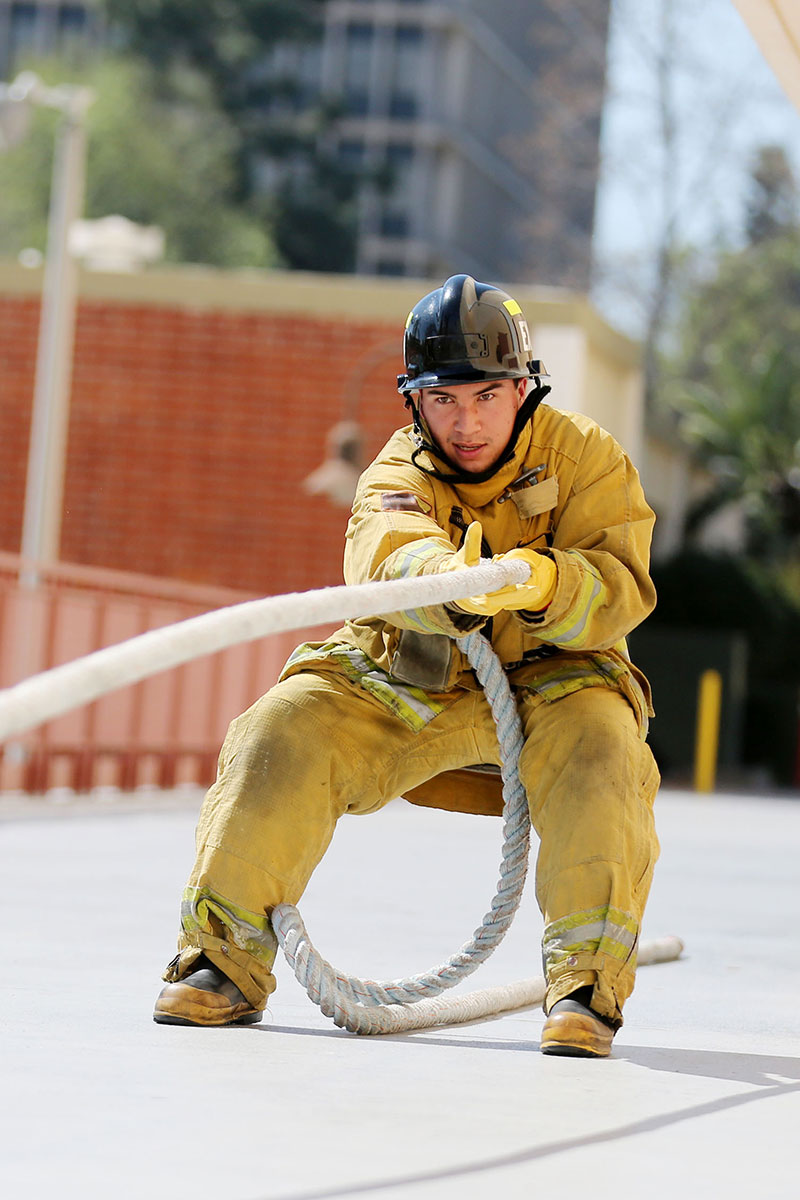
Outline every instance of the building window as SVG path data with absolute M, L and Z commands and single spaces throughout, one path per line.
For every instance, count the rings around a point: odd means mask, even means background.
M 405 238 L 409 232 L 409 218 L 407 213 L 399 210 L 387 208 L 381 216 L 380 225 L 381 236 L 393 238 Z
M 61 5 L 58 14 L 58 23 L 59 33 L 68 37 L 85 34 L 88 22 L 88 16 L 85 8 L 77 5 Z
M 297 101 L 296 106 L 298 111 L 302 111 L 315 103 L 319 97 L 320 89 L 321 52 L 319 44 L 311 44 L 296 47 L 296 65 L 295 69 L 297 86 Z
M 386 149 L 386 161 L 390 184 L 390 193 L 395 202 L 411 193 L 411 174 L 414 162 L 414 147 L 407 143 L 390 143 Z
M 338 154 L 339 160 L 342 166 L 354 171 L 359 170 L 363 165 L 365 154 L 364 142 L 357 140 L 343 140 L 339 143 Z
M 389 187 L 380 213 L 379 226 L 381 234 L 387 237 L 404 238 L 409 235 L 411 224 L 409 212 L 413 189 L 412 171 L 414 160 L 414 147 L 407 143 L 390 143 L 386 149 L 386 162 Z
M 419 68 L 419 61 L 423 43 L 423 33 L 420 28 L 411 26 L 400 26 L 395 29 L 392 60 L 392 75 L 389 102 L 389 115 L 399 119 L 413 119 L 419 112 L 418 95 L 420 73 Z
M 12 62 L 20 57 L 30 53 L 36 42 L 38 20 L 36 4 L 30 3 L 16 3 L 11 5 L 9 34 L 10 50 L 10 58 Z
M 89 14 L 84 7 L 72 4 L 65 4 L 60 7 L 58 12 L 57 33 L 59 50 L 68 56 L 79 55 L 92 43 Z
M 412 144 L 407 142 L 392 142 L 387 147 L 387 160 L 393 171 L 398 176 L 408 170 L 412 164 L 414 155 L 414 148 Z
M 348 112 L 353 115 L 365 115 L 369 107 L 369 95 L 370 75 L 373 45 L 373 26 L 361 24 L 351 24 L 346 27 L 346 39 L 344 81 L 345 101 Z
M 405 273 L 405 265 L 402 261 L 394 259 L 379 259 L 375 266 L 375 273 L 379 275 L 388 276 L 403 276 Z

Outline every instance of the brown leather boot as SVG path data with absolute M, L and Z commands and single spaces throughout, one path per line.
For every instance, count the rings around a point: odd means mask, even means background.
M 544 1025 L 540 1045 L 543 1054 L 588 1057 L 605 1057 L 609 1055 L 615 1031 L 614 1024 L 593 1011 L 587 1004 L 591 997 L 592 987 L 584 987 L 553 1005 Z
M 153 1018 L 155 1022 L 177 1025 L 206 1026 L 222 1026 L 230 1024 L 251 1024 L 261 1020 L 264 1012 L 255 1010 L 232 981 L 208 961 L 205 957 L 201 955 L 192 971 L 179 981 L 166 984 L 157 998 Z

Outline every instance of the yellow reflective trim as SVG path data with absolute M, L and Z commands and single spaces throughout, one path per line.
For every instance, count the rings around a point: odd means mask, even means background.
M 510 299 L 503 302 L 503 305 L 512 316 L 520 314 L 522 310 L 519 304 L 514 299 Z
M 209 888 L 188 886 L 184 891 L 181 906 L 181 922 L 183 930 L 189 934 L 198 931 L 209 933 L 214 932 L 209 919 L 212 915 L 231 932 L 233 943 L 270 969 L 274 962 L 278 945 L 268 917 L 263 913 L 257 914 L 241 907 Z
M 431 560 L 444 557 L 446 549 L 438 540 L 431 538 L 424 538 L 410 542 L 396 551 L 392 572 L 392 578 L 413 578 L 423 573 L 425 567 Z
M 405 325 L 405 329 L 407 329 L 410 325 L 414 310 L 413 309 L 409 312 Z
M 633 915 L 610 906 L 600 906 L 593 909 L 576 912 L 546 926 L 542 940 L 545 968 L 548 973 L 561 965 L 571 956 L 594 955 L 608 956 L 622 962 L 630 961 L 634 965 L 639 933 L 638 923 Z
M 562 620 L 547 630 L 547 641 L 562 647 L 579 649 L 587 642 L 590 633 L 589 624 L 597 609 L 605 603 L 607 598 L 607 590 L 598 572 L 579 552 L 570 550 L 565 552 L 581 562 L 585 572 L 581 583 L 578 597 Z
M 544 936 L 547 938 L 560 937 L 579 928 L 584 925 L 601 921 L 609 921 L 615 925 L 634 934 L 638 932 L 638 922 L 632 914 L 613 906 L 607 905 L 602 905 L 585 910 L 579 910 L 548 924 Z
M 395 680 L 357 648 L 343 643 L 329 642 L 321 645 L 307 643 L 300 646 L 292 653 L 279 678 L 284 679 L 298 671 L 311 670 L 318 664 L 331 661 L 341 669 L 349 680 L 371 694 L 413 730 L 418 732 L 445 708 L 444 704 L 430 696 L 420 687 Z M 442 632 L 437 627 L 432 632 Z

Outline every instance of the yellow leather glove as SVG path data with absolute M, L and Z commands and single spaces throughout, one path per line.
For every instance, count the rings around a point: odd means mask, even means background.
M 481 549 L 483 536 L 481 523 L 476 521 L 471 523 L 466 532 L 463 544 L 459 550 L 446 559 L 444 563 L 437 570 L 443 572 L 459 570 L 480 565 L 481 559 Z M 463 602 L 459 601 L 457 605 L 461 606 Z
M 506 586 L 490 593 L 453 602 L 465 612 L 491 617 L 502 611 L 521 610 L 541 611 L 552 601 L 557 586 L 557 568 L 553 560 L 537 551 L 524 548 L 516 548 L 505 553 L 494 556 L 492 562 L 497 563 L 512 560 L 521 560 L 528 564 L 531 570 L 530 578 L 523 584 Z

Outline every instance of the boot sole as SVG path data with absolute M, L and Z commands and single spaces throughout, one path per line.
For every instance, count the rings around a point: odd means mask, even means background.
M 162 1024 L 193 1027 L 221 1028 L 232 1025 L 247 1025 L 259 1023 L 263 1018 L 263 1012 L 252 1012 L 230 1019 L 223 1019 L 216 1021 L 199 1021 L 156 1011 L 153 1015 L 154 1022 Z
M 609 1057 L 610 1050 L 597 1050 L 573 1045 L 553 1042 L 548 1044 L 541 1043 L 540 1048 L 541 1053 L 551 1056 L 565 1056 L 591 1058 Z

